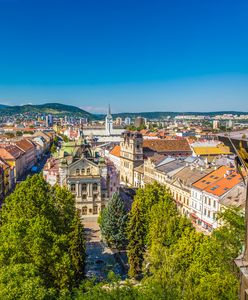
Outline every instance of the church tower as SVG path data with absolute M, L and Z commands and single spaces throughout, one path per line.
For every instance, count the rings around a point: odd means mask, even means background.
M 134 169 L 142 164 L 143 164 L 143 135 L 137 132 L 124 132 L 122 135 L 122 141 L 120 144 L 120 160 L 121 164 L 120 171 L 120 182 L 125 185 L 130 186 L 134 186 Z
M 106 133 L 107 135 L 111 135 L 113 131 L 113 119 L 111 113 L 110 104 L 108 108 L 108 113 L 105 119 L 105 125 Z

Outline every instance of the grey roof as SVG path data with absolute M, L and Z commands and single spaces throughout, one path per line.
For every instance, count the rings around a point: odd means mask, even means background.
M 190 185 L 202 178 L 208 174 L 213 171 L 213 168 L 205 169 L 198 168 L 194 168 L 190 166 L 187 166 L 185 167 L 174 175 L 174 178 L 176 178 L 182 181 L 184 183 L 182 184 Z
M 170 162 L 175 161 L 175 158 L 171 157 L 166 157 L 166 158 L 159 162 L 158 166 L 157 164 L 158 167 L 162 165 L 166 164 Z
M 244 183 L 241 183 L 237 185 L 227 193 L 224 196 L 220 201 L 221 204 L 227 207 L 230 206 L 234 206 L 243 208 L 245 207 L 246 193 L 246 189 Z
M 156 168 L 158 170 L 162 172 L 167 174 L 168 173 L 172 171 L 174 171 L 180 168 L 185 166 L 186 164 L 183 160 L 179 159 L 172 161 L 166 164 L 163 164 L 163 165 Z
M 190 157 L 187 157 L 184 161 L 188 163 L 193 163 L 196 159 L 197 161 L 197 157 L 193 156 L 188 156 Z

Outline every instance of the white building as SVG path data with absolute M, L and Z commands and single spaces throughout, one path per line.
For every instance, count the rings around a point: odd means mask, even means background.
M 128 127 L 131 123 L 131 118 L 130 117 L 126 117 L 124 121 L 124 122 Z
M 113 132 L 113 119 L 111 113 L 110 105 L 109 104 L 108 113 L 105 119 L 105 126 L 106 134 L 110 136 Z

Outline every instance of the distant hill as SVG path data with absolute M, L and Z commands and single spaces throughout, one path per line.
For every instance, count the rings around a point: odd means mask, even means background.
M 0 109 L 3 108 L 7 107 L 7 105 L 1 104 L 0 105 Z
M 164 119 L 168 117 L 168 116 L 173 117 L 177 116 L 178 115 L 203 115 L 211 116 L 228 114 L 241 115 L 247 115 L 248 113 L 248 112 L 227 111 L 226 111 L 219 111 L 215 112 L 149 112 L 129 113 L 123 113 L 113 114 L 113 116 L 114 118 L 119 117 L 123 118 L 128 117 L 135 118 L 139 116 L 142 117 L 149 119 Z M 103 116 L 104 115 L 100 116 L 103 117 Z
M 106 115 L 100 114 L 92 114 L 75 106 L 61 104 L 59 103 L 48 103 L 40 105 L 30 105 L 12 106 L 0 104 L 0 116 L 7 115 L 23 114 L 27 113 L 34 114 L 52 114 L 58 116 L 58 117 L 68 115 L 66 116 L 84 117 L 89 119 L 102 120 L 104 119 Z M 236 114 L 234 115 L 248 114 L 248 112 L 226 111 L 219 111 L 217 112 L 148 112 L 126 113 L 121 113 L 113 114 L 113 118 L 119 117 L 123 118 L 127 117 L 131 117 L 133 119 L 139 116 L 149 119 L 165 119 L 169 116 L 174 117 L 178 115 L 206 115 L 210 116 L 228 114 Z
M 0 103 L 0 115 L 8 115 L 23 114 L 27 113 L 34 114 L 39 114 L 37 113 L 44 114 L 52 114 L 58 116 L 66 116 L 64 115 L 79 117 L 86 117 L 90 119 L 94 118 L 93 115 L 86 111 L 74 106 L 61 104 L 57 103 L 46 103 L 48 104 L 36 105 L 31 105 L 13 106 L 9 106 L 1 105 Z

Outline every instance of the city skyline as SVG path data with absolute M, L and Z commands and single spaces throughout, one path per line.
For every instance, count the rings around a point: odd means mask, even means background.
M 235 3 L 231 1 L 209 1 L 203 4 L 196 1 L 169 3 L 165 1 L 156 1 L 152 4 L 148 1 L 125 1 L 125 3 L 113 1 L 97 1 L 89 3 L 78 1 L 71 3 L 67 1 L 37 1 L 35 5 L 29 0 L 0 0 L 0 36 L 1 40 L 0 55 L 0 103 L 9 105 L 38 104 L 49 102 L 57 102 L 74 105 L 95 113 L 104 113 L 109 102 L 115 112 L 134 111 L 195 111 L 230 110 L 247 111 L 246 105 L 248 92 L 248 60 L 247 56 L 248 44 L 247 32 L 248 26 L 247 16 L 248 4 L 245 0 Z

